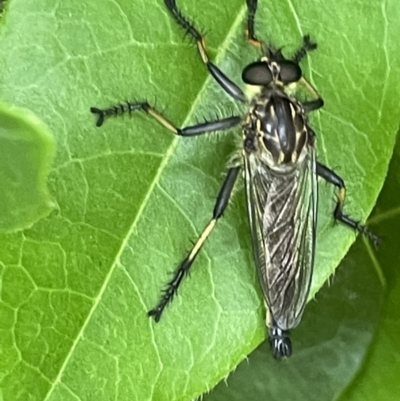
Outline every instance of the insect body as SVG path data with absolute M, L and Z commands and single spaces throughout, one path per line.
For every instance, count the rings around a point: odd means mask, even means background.
M 173 133 L 184 137 L 225 130 L 242 125 L 243 144 L 241 160 L 229 168 L 216 200 L 212 217 L 186 258 L 179 265 L 156 306 L 148 314 L 159 320 L 166 306 L 173 298 L 183 278 L 192 265 L 202 246 L 226 208 L 239 173 L 244 170 L 250 224 L 252 235 L 254 256 L 265 300 L 271 352 L 278 359 L 291 355 L 292 349 L 288 331 L 299 325 L 307 300 L 313 271 L 316 239 L 317 192 L 317 175 L 340 188 L 334 214 L 335 219 L 366 235 L 376 242 L 378 238 L 357 222 L 343 213 L 345 190 L 344 181 L 331 170 L 316 161 L 314 145 L 315 135 L 308 122 L 307 114 L 323 106 L 323 101 L 312 87 L 304 80 L 299 63 L 307 52 L 316 48 L 308 36 L 303 37 L 303 46 L 290 58 L 285 58 L 281 51 L 267 46 L 256 38 L 254 30 L 254 19 L 257 7 L 257 0 L 248 0 L 247 38 L 251 44 L 257 46 L 262 52 L 261 58 L 245 67 L 242 74 L 242 80 L 253 89 L 253 95 L 248 99 L 240 88 L 209 60 L 203 37 L 177 7 L 175 0 L 165 0 L 165 4 L 175 19 L 196 41 L 200 55 L 209 72 L 226 93 L 236 100 L 249 105 L 246 116 L 232 116 L 181 128 L 177 127 L 147 102 L 128 102 L 105 109 L 92 107 L 91 111 L 98 115 L 97 126 L 101 126 L 107 117 L 137 110 L 145 111 Z M 315 96 L 315 100 L 301 101 L 289 94 L 288 86 L 297 83 L 306 85 Z
M 254 255 L 269 314 L 269 335 L 273 354 L 277 358 L 290 355 L 291 347 L 288 331 L 299 323 L 306 303 L 311 281 L 314 260 L 317 204 L 317 182 L 313 132 L 308 125 L 304 109 L 300 103 L 286 94 L 280 75 L 284 75 L 286 71 L 293 73 L 291 80 L 299 80 L 300 71 L 296 63 L 279 63 L 280 53 L 275 52 L 246 68 L 242 76 L 248 84 L 260 82 L 260 73 L 264 73 L 267 79 L 263 79 L 260 91 L 253 99 L 243 127 L 245 177 L 248 206 L 253 241 Z

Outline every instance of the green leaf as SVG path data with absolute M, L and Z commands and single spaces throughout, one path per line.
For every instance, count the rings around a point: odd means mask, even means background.
M 34 223 L 49 214 L 54 205 L 48 192 L 47 180 L 54 154 L 55 143 L 51 133 L 42 121 L 27 109 L 20 109 L 0 102 L 0 186 L 2 190 L 0 194 L 0 232 L 9 232 L 30 227 Z
M 384 240 L 378 251 L 373 251 L 368 243 L 359 239 L 340 265 L 330 286 L 326 285 L 316 296 L 316 301 L 308 305 L 302 324 L 293 335 L 302 348 L 289 360 L 279 364 L 269 357 L 266 343 L 255 350 L 229 377 L 226 382 L 221 382 L 210 394 L 203 397 L 205 401 L 242 400 L 254 399 L 283 400 L 287 399 L 328 401 L 332 400 L 349 401 L 382 401 L 398 399 L 400 395 L 397 366 L 400 355 L 400 346 L 397 339 L 399 330 L 398 310 L 400 302 L 398 239 L 398 222 L 400 225 L 400 210 L 398 197 L 394 196 L 400 180 L 400 140 L 398 140 L 385 185 L 369 222 L 375 231 L 384 234 Z M 387 283 L 382 309 L 383 281 Z
M 383 297 L 383 287 L 376 271 L 376 266 L 365 244 L 360 237 L 341 264 L 330 284 L 325 285 L 317 295 L 315 300 L 308 304 L 301 326 L 292 334 L 296 349 L 291 359 L 280 362 L 271 358 L 267 341 L 250 354 L 248 360 L 242 362 L 226 381 L 218 384 L 209 395 L 204 396 L 204 401 L 222 401 L 226 400 L 237 401 L 266 399 L 271 400 L 322 401 L 335 400 L 356 374 L 372 340 L 378 325 Z
M 211 388 L 265 338 L 263 301 L 254 268 L 243 193 L 239 189 L 225 215 L 197 260 L 191 275 L 158 326 L 146 317 L 146 311 L 156 303 L 162 286 L 208 220 L 228 160 L 241 136 L 237 133 L 183 140 L 175 137 L 145 115 L 114 119 L 97 130 L 89 106 L 106 106 L 125 99 L 149 99 L 178 125 L 237 112 L 237 108 L 208 76 L 192 43 L 182 40 L 183 33 L 165 10 L 164 3 L 129 0 L 50 4 L 40 0 L 14 0 L 8 4 L 6 24 L 1 27 L 0 53 L 6 56 L 0 68 L 0 98 L 34 111 L 56 134 L 57 154 L 49 185 L 60 209 L 24 232 L 0 237 L 2 290 L 0 313 L 2 322 L 0 376 L 4 399 L 27 400 L 132 400 L 188 400 Z M 327 106 L 311 118 L 318 137 L 319 159 L 333 168 L 346 180 L 348 191 L 347 211 L 357 218 L 365 219 L 374 205 L 385 177 L 394 144 L 400 113 L 398 95 L 400 87 L 399 10 L 396 0 L 380 3 L 370 0 L 357 5 L 341 0 L 333 4 L 305 1 L 294 3 L 260 1 L 258 20 L 259 35 L 290 53 L 301 43 L 301 36 L 308 32 L 319 42 L 319 49 L 303 65 L 304 73 L 323 95 Z M 239 83 L 242 68 L 259 55 L 244 40 L 245 1 L 201 2 L 181 0 L 184 11 L 206 30 L 209 53 L 223 71 Z M 320 187 L 319 241 L 313 295 L 332 273 L 356 236 L 349 229 L 332 225 L 333 189 L 323 183 Z M 300 338 L 295 350 L 301 350 Z
M 400 328 L 398 313 L 400 302 L 400 271 L 399 266 L 400 258 L 398 250 L 399 236 L 398 229 L 400 222 L 400 204 L 397 194 L 400 178 L 400 140 L 398 140 L 390 167 L 388 177 L 371 220 L 375 227 L 385 234 L 384 242 L 376 256 L 381 265 L 388 284 L 388 291 L 383 310 L 381 323 L 379 329 L 362 368 L 354 381 L 344 394 L 338 400 L 343 401 L 356 401 L 360 400 L 367 401 L 385 401 L 391 399 L 400 399 L 400 387 L 398 383 L 398 372 L 397 368 L 400 358 L 400 347 L 398 339 L 398 335 Z

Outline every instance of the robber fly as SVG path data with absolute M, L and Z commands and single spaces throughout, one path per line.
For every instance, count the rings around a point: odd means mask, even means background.
M 179 25 L 196 41 L 200 56 L 210 74 L 226 93 L 234 99 L 247 105 L 248 109 L 246 116 L 232 116 L 181 128 L 177 127 L 147 102 L 126 102 L 104 109 L 92 107 L 91 112 L 98 115 L 96 126 L 101 126 L 107 117 L 140 110 L 148 113 L 162 125 L 177 135 L 187 137 L 225 130 L 241 125 L 243 140 L 240 161 L 229 168 L 225 179 L 218 194 L 211 219 L 187 256 L 180 264 L 165 289 L 157 305 L 147 313 L 159 321 L 165 307 L 173 298 L 179 286 L 206 240 L 225 210 L 240 172 L 244 170 L 248 210 L 253 242 L 254 257 L 265 299 L 270 346 L 273 356 L 278 359 L 289 356 L 293 350 L 288 332 L 299 324 L 307 301 L 314 265 L 318 196 L 317 177 L 320 176 L 338 188 L 337 203 L 333 213 L 335 219 L 366 235 L 376 242 L 378 238 L 357 222 L 343 213 L 345 186 L 343 180 L 332 170 L 316 161 L 315 148 L 315 134 L 309 123 L 307 114 L 322 107 L 323 100 L 308 82 L 304 80 L 299 63 L 308 52 L 317 48 L 308 35 L 304 36 L 302 45 L 291 58 L 286 58 L 281 51 L 265 44 L 256 37 L 254 28 L 257 0 L 246 0 L 248 10 L 247 25 L 247 40 L 262 51 L 260 59 L 246 66 L 242 73 L 242 81 L 253 90 L 250 98 L 213 63 L 209 60 L 203 36 L 178 8 L 174 0 L 165 0 L 165 5 Z M 287 89 L 294 84 L 304 84 L 313 94 L 315 99 L 301 102 Z

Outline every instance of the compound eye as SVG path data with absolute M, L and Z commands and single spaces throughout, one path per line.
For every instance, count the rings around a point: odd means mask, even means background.
M 279 63 L 280 67 L 280 79 L 282 83 L 286 84 L 296 82 L 300 80 L 302 76 L 302 72 L 300 67 L 297 63 L 290 61 L 285 60 L 287 61 L 282 61 Z
M 267 63 L 259 61 L 253 63 L 246 66 L 242 73 L 242 79 L 246 84 L 253 85 L 259 85 L 263 86 L 269 84 L 272 80 L 272 74 L 269 68 Z

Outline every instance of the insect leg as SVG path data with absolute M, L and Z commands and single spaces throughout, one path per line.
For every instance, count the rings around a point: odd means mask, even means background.
M 306 113 L 316 110 L 324 106 L 324 101 L 314 87 L 302 76 L 300 83 L 311 93 L 315 96 L 316 100 L 306 101 L 302 103 L 302 104 Z M 303 38 L 303 43 L 302 47 L 297 50 L 294 55 L 292 59 L 295 63 L 299 64 L 300 62 L 305 56 L 308 52 L 317 49 L 317 43 L 312 42 L 309 35 L 305 35 Z
M 145 111 L 154 118 L 162 125 L 177 135 L 184 136 L 193 136 L 216 131 L 226 130 L 237 125 L 241 122 L 241 117 L 237 116 L 233 116 L 212 121 L 208 121 L 190 126 L 181 128 L 177 127 L 147 102 L 126 102 L 105 109 L 101 109 L 94 107 L 89 108 L 91 112 L 98 115 L 96 126 L 99 127 L 103 124 L 105 119 L 111 116 L 120 115 L 126 113 L 130 113 L 134 111 Z
M 299 64 L 302 59 L 304 58 L 307 53 L 307 52 L 315 50 L 317 48 L 317 44 L 314 42 L 312 42 L 309 35 L 305 35 L 303 38 L 303 44 L 295 53 L 292 59 L 295 63 Z
M 212 76 L 225 91 L 228 94 L 236 100 L 243 102 L 246 102 L 246 97 L 242 90 L 232 81 L 214 64 L 210 61 L 207 52 L 204 37 L 178 8 L 175 0 L 164 0 L 166 6 L 170 11 L 176 21 L 187 33 L 195 39 L 199 53 L 203 62 Z
M 164 309 L 173 298 L 176 293 L 183 278 L 188 272 L 201 248 L 208 237 L 211 233 L 216 224 L 218 219 L 221 217 L 227 206 L 233 189 L 241 167 L 234 167 L 229 169 L 226 177 L 221 187 L 214 207 L 212 219 L 209 222 L 186 257 L 181 263 L 174 273 L 173 278 L 168 283 L 156 307 L 152 309 L 148 312 L 148 316 L 154 317 L 155 321 L 159 321 Z
M 306 113 L 314 111 L 320 109 L 322 106 L 323 108 L 324 103 L 323 99 L 320 97 L 317 98 L 317 99 L 309 101 L 302 102 L 302 105 Z
M 250 43 L 251 44 L 262 49 L 263 45 L 257 38 L 255 34 L 254 24 L 255 16 L 257 9 L 257 0 L 246 0 L 247 8 L 248 8 L 247 29 L 247 38 Z
M 376 246 L 379 244 L 380 240 L 379 236 L 376 235 L 369 231 L 369 230 L 366 226 L 362 225 L 357 221 L 348 216 L 343 213 L 343 207 L 346 193 L 345 184 L 342 178 L 335 173 L 334 171 L 323 165 L 317 162 L 316 171 L 317 175 L 339 188 L 336 206 L 333 213 L 335 219 L 350 227 L 364 235 L 373 241 L 374 245 Z

